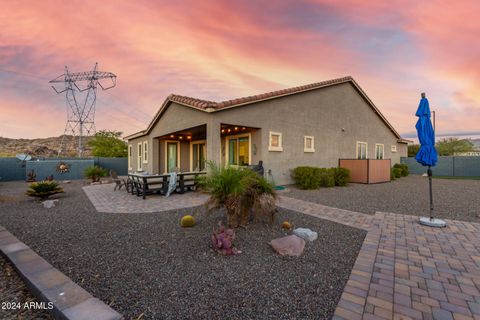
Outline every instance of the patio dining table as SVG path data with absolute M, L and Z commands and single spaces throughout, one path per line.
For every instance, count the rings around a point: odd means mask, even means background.
M 170 174 L 152 174 L 132 173 L 128 173 L 127 184 L 129 184 L 131 193 L 138 196 L 142 195 L 142 198 L 145 199 L 147 193 L 159 192 L 165 195 L 167 193 Z M 192 188 L 196 187 L 195 180 L 199 175 L 207 174 L 205 171 L 193 171 L 191 172 L 183 172 L 177 173 L 177 185 L 176 192 L 182 194 L 184 193 L 186 188 Z

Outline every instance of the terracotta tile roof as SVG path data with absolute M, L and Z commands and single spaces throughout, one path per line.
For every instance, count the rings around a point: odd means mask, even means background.
M 197 109 L 206 112 L 213 112 L 259 102 L 265 100 L 272 99 L 284 96 L 317 89 L 343 83 L 349 82 L 354 86 L 376 114 L 381 118 L 400 142 L 406 143 L 362 89 L 351 76 L 339 78 L 290 88 L 251 96 L 218 102 L 200 99 L 184 96 L 172 94 L 168 96 L 155 116 L 147 128 L 147 129 L 125 137 L 125 139 L 134 139 L 148 134 L 171 102 L 173 102 Z
M 256 102 L 277 97 L 301 92 L 335 84 L 351 81 L 354 81 L 351 76 L 320 82 L 289 88 L 256 95 L 218 102 L 205 100 L 184 96 L 173 94 L 168 97 L 168 100 L 196 108 L 205 110 L 208 108 L 212 108 L 217 110 Z

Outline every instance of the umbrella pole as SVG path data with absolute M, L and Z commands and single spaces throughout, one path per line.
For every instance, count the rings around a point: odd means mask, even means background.
M 419 223 L 420 221 L 420 224 L 432 227 L 445 227 L 446 225 L 445 221 L 444 221 L 440 219 L 435 219 L 433 216 L 433 202 L 432 181 L 432 173 L 431 166 L 428 166 L 427 175 L 428 173 L 429 183 L 430 207 L 430 217 L 421 217 Z
M 432 183 L 432 173 L 431 166 L 428 166 L 427 175 L 428 173 L 429 182 L 429 186 L 430 204 L 430 220 L 433 220 L 433 200 Z

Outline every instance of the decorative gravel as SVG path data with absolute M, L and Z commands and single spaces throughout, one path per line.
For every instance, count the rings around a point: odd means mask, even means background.
M 429 214 L 429 199 L 428 178 L 417 175 L 411 175 L 388 183 L 372 184 L 351 184 L 346 187 L 322 188 L 315 190 L 301 190 L 292 185 L 288 187 L 289 191 L 283 195 L 313 202 L 328 206 L 369 214 L 373 214 L 377 211 L 403 214 L 424 216 Z M 480 180 L 433 179 L 434 215 L 437 217 L 467 221 L 480 222 Z
M 220 257 L 209 247 L 212 228 L 223 215 L 220 210 L 207 215 L 203 207 L 181 211 L 143 214 L 109 214 L 96 212 L 78 183 L 64 185 L 66 194 L 55 196 L 60 200 L 55 208 L 45 209 L 38 203 L 22 196 L 18 200 L 0 203 L 0 223 L 52 264 L 92 294 L 110 305 L 129 319 L 267 319 L 324 319 L 332 316 L 365 236 L 364 231 L 294 212 L 282 210 L 277 214 L 277 224 L 272 228 L 262 223 L 237 231 L 236 247 L 244 252 L 240 256 Z M 285 235 L 279 226 L 285 218 L 299 227 L 308 227 L 319 233 L 319 239 L 312 243 L 307 243 L 304 254 L 297 258 L 277 256 L 268 244 L 270 240 Z M 180 217 L 187 213 L 196 215 L 198 224 L 194 228 L 181 229 L 178 224 Z M 24 183 L 0 183 L 0 194 L 8 187 L 17 195 L 27 187 Z
M 37 302 L 32 296 L 22 280 L 10 264 L 0 255 L 0 319 L 4 320 L 25 319 L 23 320 L 38 319 L 53 319 L 45 310 L 29 307 L 31 302 Z M 25 303 L 27 303 L 27 307 L 25 307 Z

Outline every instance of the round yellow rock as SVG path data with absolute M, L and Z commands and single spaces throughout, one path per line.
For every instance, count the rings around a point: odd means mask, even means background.
M 194 217 L 190 215 L 186 215 L 182 217 L 180 223 L 181 227 L 191 227 L 195 226 L 196 222 Z

